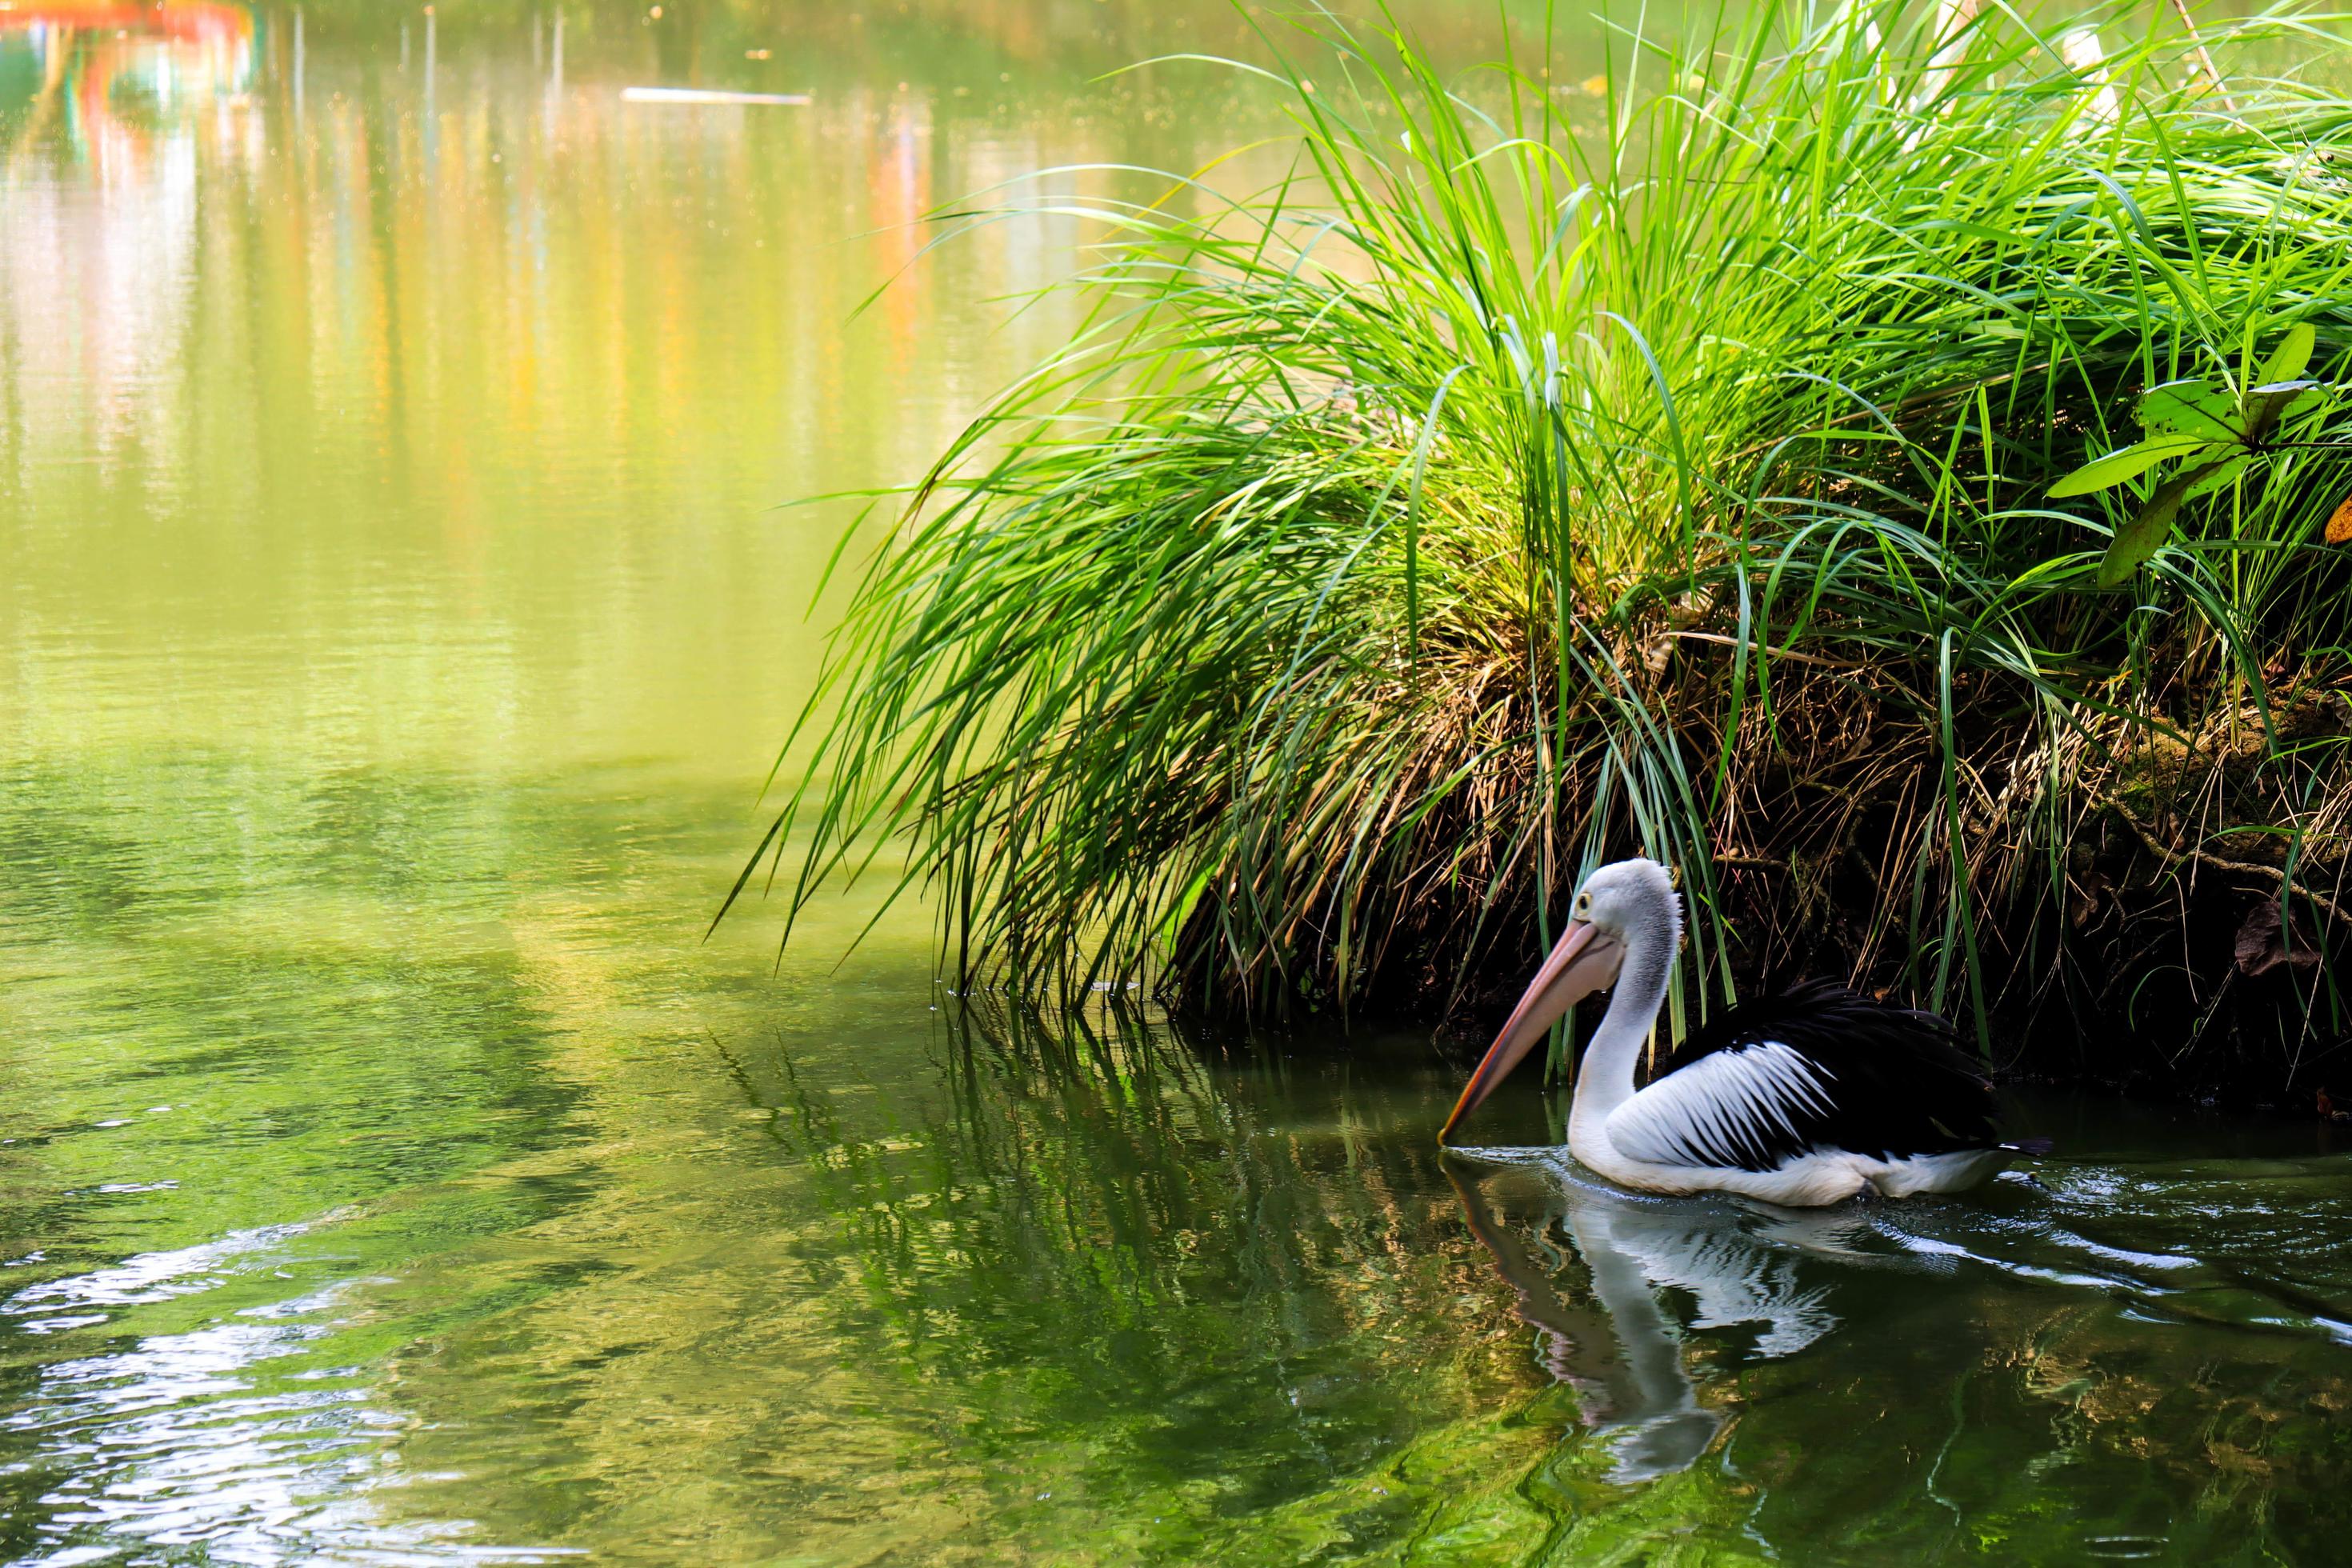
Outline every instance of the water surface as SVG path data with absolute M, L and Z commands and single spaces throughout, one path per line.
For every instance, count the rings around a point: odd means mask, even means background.
M 1083 235 L 1050 218 L 1002 224 L 916 265 L 924 210 L 1032 168 L 1095 162 L 1193 166 L 1259 128 L 1264 105 L 1210 72 L 1094 79 L 1146 53 L 1241 47 L 1242 23 L 1216 5 L 517 6 L 175 5 L 124 14 L 19 3 L 0 20 L 0 1553 L 31 1563 L 629 1560 L 784 1563 L 2335 1561 L 2352 1521 L 2352 1158 L 2329 1130 L 2044 1097 L 2018 1110 L 2063 1157 L 1971 1199 L 1810 1216 L 1617 1196 L 1536 1155 L 1445 1163 L 1430 1146 L 1458 1076 L 1411 1032 L 1280 1041 L 1184 1034 L 1110 997 L 1083 1016 L 1032 1015 L 933 988 L 921 916 L 891 919 L 837 965 L 867 905 L 829 901 L 780 963 L 761 917 L 698 938 L 752 831 L 769 746 L 807 689 L 830 610 L 816 584 L 849 511 L 780 501 L 908 478 L 985 395 L 1072 327 L 1064 307 L 1004 304 L 1076 265 Z M 811 92 L 803 110 L 626 108 L 629 84 Z M 1529 1146 L 1557 1129 L 1531 1084 L 1495 1109 L 1486 1136 Z M 1412 12 L 1466 50 L 1479 24 L 1432 4 Z

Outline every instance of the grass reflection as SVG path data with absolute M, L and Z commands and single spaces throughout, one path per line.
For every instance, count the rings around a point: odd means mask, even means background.
M 1369 1066 L 1283 1058 L 1108 1006 L 1065 1021 L 988 998 L 947 1016 L 929 1052 L 944 1096 L 913 1116 L 801 1071 L 784 1052 L 735 1061 L 734 1081 L 797 1162 L 832 1223 L 803 1244 L 825 1255 L 825 1310 L 844 1356 L 901 1385 L 971 1479 L 972 1540 L 1088 1560 L 1482 1562 L 1736 1561 L 2053 1560 L 2148 1542 L 2168 1561 L 2299 1561 L 2337 1521 L 2323 1476 L 2343 1458 L 2326 1415 L 2346 1395 L 2326 1332 L 2262 1331 L 2252 1299 L 2223 1322 L 2231 1268 L 2207 1209 L 2244 1202 L 2240 1176 L 2116 1189 L 2096 1163 L 2060 1190 L 1862 1215 L 1781 1216 L 1741 1205 L 1631 1201 L 1536 1166 L 1447 1173 L 1426 1147 L 1431 1086 Z M 2305 1212 L 2326 1229 L 2347 1196 L 2334 1167 L 2299 1173 Z
M 862 1121 L 802 1081 L 781 1054 L 769 1088 L 747 1061 L 735 1068 L 747 1097 L 781 1109 L 773 1131 L 803 1160 L 846 1245 L 838 1290 L 856 1361 L 889 1366 L 951 1412 L 956 1444 L 989 1479 L 991 1529 L 1043 1552 L 1075 1551 L 1110 1530 L 1137 1555 L 1269 1562 L 1389 1554 L 1415 1541 L 1414 1560 L 1540 1554 L 1570 1528 L 1563 1479 L 1609 1490 L 1610 1452 L 1586 1448 L 1575 1394 L 1540 1372 L 1503 1310 L 1502 1281 L 1471 1234 L 1427 1136 L 1424 1087 L 1328 1063 L 1291 1063 L 1238 1042 L 1220 1047 L 1117 1004 L 1066 1020 L 988 997 L 949 1014 L 935 1048 L 949 1099 L 930 1119 Z

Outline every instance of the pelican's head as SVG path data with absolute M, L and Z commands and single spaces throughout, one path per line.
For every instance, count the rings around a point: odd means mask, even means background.
M 1604 866 L 1592 872 L 1576 892 L 1566 930 L 1529 984 L 1496 1039 L 1475 1069 L 1439 1137 L 1441 1145 L 1579 1000 L 1615 984 L 1629 948 L 1638 942 L 1647 948 L 1664 937 L 1656 951 L 1671 955 L 1679 942 L 1679 904 L 1668 869 L 1648 858 L 1633 858 Z
M 1668 952 L 1680 943 L 1680 910 L 1672 873 L 1662 864 L 1645 858 L 1635 858 L 1600 867 L 1590 875 L 1579 889 L 1570 912 L 1571 922 L 1585 922 L 1622 948 L 1635 934 L 1655 935 L 1663 923 Z

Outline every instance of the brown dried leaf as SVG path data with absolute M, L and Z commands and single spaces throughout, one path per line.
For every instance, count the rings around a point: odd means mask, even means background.
M 2277 899 L 2263 899 L 2249 910 L 2234 943 L 2234 961 L 2240 973 L 2255 978 L 2284 965 L 2303 968 L 2318 963 L 2316 948 L 2299 931 L 2286 931 Z
M 2070 924 L 2078 931 L 2085 926 L 2098 912 L 2112 888 L 2109 879 L 2095 866 L 2090 866 L 2081 874 L 2068 879 L 2068 913 Z
M 2340 544 L 2352 543 L 2352 497 L 2347 497 L 2336 510 L 2327 522 L 2325 535 L 2327 544 Z

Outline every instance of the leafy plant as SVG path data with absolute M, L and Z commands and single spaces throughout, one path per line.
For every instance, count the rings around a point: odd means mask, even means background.
M 736 889 L 772 854 L 794 910 L 891 854 L 896 889 L 929 892 L 955 971 L 1077 989 L 1148 978 L 1206 1008 L 1464 1007 L 1514 986 L 1584 868 L 1638 847 L 1677 865 L 1696 918 L 1673 1025 L 1732 992 L 1734 974 L 1799 960 L 1976 1014 L 2056 996 L 2120 1012 L 2159 962 L 2130 920 L 2174 919 L 2179 868 L 2301 890 L 2342 865 L 2352 773 L 2333 740 L 2280 738 L 2278 703 L 2340 680 L 2352 594 L 2336 552 L 2312 551 L 2312 512 L 2352 487 L 2345 453 L 2283 448 L 2308 416 L 2275 386 L 2351 343 L 2352 207 L 2328 158 L 2352 140 L 2352 102 L 2301 82 L 2237 79 L 2221 113 L 2191 50 L 2132 29 L 2100 88 L 2011 11 L 1986 9 L 1956 52 L 1937 12 L 1885 5 L 1830 11 L 1768 5 L 1697 17 L 1678 45 L 1614 36 L 1597 95 L 1562 89 L 1525 57 L 1449 80 L 1401 31 L 1312 17 L 1242 71 L 1287 105 L 1294 158 L 1254 190 L 1099 170 L 1092 195 L 1035 202 L 1098 221 L 1090 327 L 979 416 L 918 485 L 866 570 L 813 700 L 779 758 L 788 795 Z M 2048 489 L 2153 364 L 2225 363 L 2244 321 L 2304 326 L 2242 398 L 2179 386 L 2146 405 L 2157 446 L 2102 472 L 2116 481 L 2171 460 L 2193 476 L 2162 513 L 2178 549 L 2143 551 L 2150 595 L 2123 604 Z M 2214 24 L 2221 60 L 2309 28 L 2275 16 Z M 2225 514 L 2189 494 L 2245 459 L 2269 473 Z M 1018 197 L 942 216 L 971 227 L 1028 210 Z M 2089 966 L 2068 957 L 2092 942 L 2138 958 Z M 2240 826 L 2286 852 L 2238 850 Z
M 2112 589 L 2126 582 L 2171 536 L 2176 517 L 2186 501 L 2221 489 L 2278 452 L 2290 449 L 2352 449 L 2352 442 L 2299 440 L 2333 407 L 2335 389 L 2304 376 L 2316 342 L 2315 330 L 2306 322 L 2292 327 L 2262 367 L 2258 382 L 2235 391 L 2226 378 L 2183 378 L 2149 387 L 2139 397 L 2137 413 L 2144 436 L 2139 442 L 2087 462 L 2051 487 L 2053 500 L 2111 489 L 2169 463 L 2179 465 L 2116 531 L 2099 566 L 2098 585 Z

